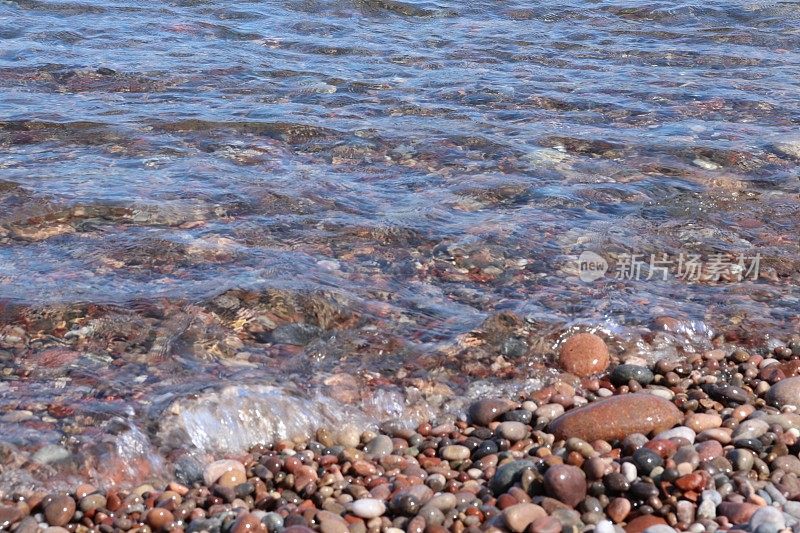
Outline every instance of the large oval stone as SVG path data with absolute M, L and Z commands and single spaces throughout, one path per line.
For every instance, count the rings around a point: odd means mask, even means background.
M 638 393 L 610 397 L 567 412 L 551 422 L 548 428 L 559 440 L 574 437 L 589 441 L 622 439 L 628 435 L 635 433 L 647 434 L 664 431 L 673 427 L 682 420 L 682 413 L 668 400 L 647 393 Z
M 777 407 L 792 406 L 800 408 L 800 376 L 784 379 L 773 385 L 768 391 L 765 398 L 767 402 Z

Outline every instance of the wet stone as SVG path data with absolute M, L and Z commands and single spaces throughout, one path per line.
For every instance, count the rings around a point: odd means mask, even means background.
M 81 499 L 79 505 L 80 510 L 85 513 L 95 510 L 99 508 L 105 508 L 107 501 L 106 497 L 100 494 L 91 494 Z
M 44 511 L 46 522 L 52 526 L 64 526 L 71 520 L 76 510 L 76 505 L 74 499 L 68 496 L 63 495 L 55 497 L 45 508 Z
M 174 515 L 168 510 L 160 508 L 154 508 L 147 512 L 146 521 L 149 526 L 155 531 L 164 529 L 169 524 L 175 520 Z
M 367 498 L 355 501 L 350 504 L 350 511 L 357 516 L 366 519 L 374 518 L 383 515 L 387 509 L 385 505 L 381 500 Z
M 632 380 L 637 382 L 641 385 L 649 385 L 654 379 L 654 373 L 646 367 L 632 364 L 623 364 L 614 368 L 611 374 L 611 381 L 616 386 L 626 385 Z
M 773 385 L 766 394 L 765 398 L 768 403 L 777 407 L 793 406 L 800 409 L 800 376 L 784 379 Z
M 255 514 L 251 513 L 243 513 L 234 521 L 230 529 L 230 533 L 251 533 L 264 531 L 266 528 Z
M 489 488 L 494 494 L 498 495 L 507 492 L 519 478 L 524 469 L 535 469 L 536 465 L 531 461 L 521 460 L 512 462 L 499 466 L 489 483 Z
M 501 437 L 514 442 L 524 439 L 528 435 L 529 426 L 526 425 L 520 422 L 507 421 L 499 424 L 496 429 L 496 433 Z
M 524 409 L 517 410 L 513 410 L 505 413 L 502 417 L 502 421 L 514 422 L 518 422 L 524 424 L 530 424 L 532 417 L 532 412 Z
M 579 333 L 568 338 L 561 347 L 559 354 L 559 364 L 564 370 L 580 377 L 584 377 L 599 373 L 606 369 L 610 361 L 608 349 L 604 340 L 597 335 L 590 333 Z
M 9 506 L 0 506 L 0 527 L 7 528 L 12 524 L 17 522 L 23 518 L 23 513 L 17 507 Z
M 537 505 L 529 503 L 520 503 L 509 507 L 503 510 L 503 519 L 506 525 L 512 532 L 521 533 L 527 529 L 529 525 L 538 519 L 545 517 L 546 513 L 544 509 Z
M 484 399 L 475 402 L 470 406 L 468 414 L 470 420 L 477 425 L 486 426 L 490 423 L 495 420 L 508 411 L 512 410 L 516 405 L 511 401 L 500 399 Z
M 581 469 L 570 465 L 556 465 L 550 467 L 544 475 L 544 480 L 545 488 L 548 494 L 569 506 L 574 507 L 586 497 L 587 486 L 585 477 Z
M 649 475 L 652 470 L 657 467 L 663 466 L 663 460 L 659 455 L 647 448 L 640 448 L 634 453 L 632 457 L 638 471 L 642 472 L 645 475 Z
M 648 394 L 628 394 L 608 398 L 571 410 L 550 423 L 549 429 L 559 439 L 566 439 L 570 437 L 577 437 L 587 441 L 621 439 L 628 435 L 635 433 L 645 434 L 667 430 L 677 424 L 683 418 L 680 412 L 670 401 Z
M 391 438 L 385 435 L 379 435 L 370 441 L 365 447 L 365 451 L 368 456 L 379 458 L 391 454 L 394 448 Z

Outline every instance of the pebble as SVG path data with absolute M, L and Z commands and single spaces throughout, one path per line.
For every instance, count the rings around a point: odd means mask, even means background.
M 266 526 L 262 523 L 261 519 L 253 513 L 242 513 L 233 523 L 229 532 L 230 533 L 246 533 L 261 532 L 266 530 Z
M 383 457 L 392 453 L 394 446 L 391 438 L 385 435 L 378 435 L 367 443 L 365 450 L 366 455 L 370 457 L 377 458 Z
M 440 450 L 440 454 L 443 459 L 450 461 L 462 461 L 470 458 L 471 453 L 470 449 L 465 446 L 459 445 L 448 445 Z
M 780 408 L 787 406 L 793 406 L 800 409 L 800 376 L 784 379 L 773 385 L 766 394 L 765 400 L 770 404 Z
M 76 509 L 76 505 L 74 499 L 69 496 L 62 495 L 56 497 L 45 507 L 44 512 L 45 518 L 48 524 L 52 526 L 64 526 L 69 522 L 75 513 Z
M 666 521 L 663 518 L 652 515 L 645 514 L 637 517 L 628 522 L 628 523 L 625 527 L 625 533 L 641 533 L 648 528 L 657 525 L 667 525 Z
M 652 383 L 654 379 L 654 375 L 652 371 L 646 367 L 632 364 L 624 364 L 616 366 L 610 376 L 611 382 L 616 386 L 627 385 L 631 380 L 635 381 L 644 386 Z
M 760 437 L 769 430 L 769 424 L 763 420 L 755 419 L 749 419 L 741 422 L 733 431 L 731 437 L 734 441 L 742 439 L 756 439 Z
M 503 510 L 502 514 L 505 525 L 513 532 L 517 533 L 521 533 L 527 529 L 529 525 L 540 518 L 546 517 L 547 513 L 541 506 L 530 503 L 521 503 L 508 507 Z
M 220 460 L 211 463 L 205 467 L 203 474 L 204 481 L 207 486 L 210 486 L 219 480 L 221 476 L 227 472 L 236 472 L 240 473 L 242 477 L 245 477 L 245 470 L 244 466 L 241 462 L 233 460 Z
M 559 350 L 559 365 L 566 371 L 580 377 L 585 377 L 602 372 L 608 367 L 610 360 L 608 348 L 604 340 L 598 335 L 591 333 L 579 333 L 566 340 Z
M 495 430 L 498 435 L 513 442 L 522 440 L 528 435 L 529 426 L 520 422 L 508 421 L 499 424 Z
M 784 529 L 786 525 L 783 513 L 775 507 L 768 506 L 757 509 L 750 518 L 749 523 L 749 529 L 752 533 L 761 526 L 766 525 L 772 526 L 776 531 Z
M 759 507 L 754 504 L 742 502 L 726 502 L 728 501 L 720 503 L 717 507 L 717 514 L 726 517 L 732 524 L 740 524 L 747 523 L 755 512 Z
M 71 457 L 71 452 L 62 446 L 52 444 L 50 445 L 46 445 L 35 452 L 31 458 L 32 461 L 42 464 L 50 464 L 65 460 Z
M 19 521 L 23 518 L 24 514 L 17 507 L 11 506 L 0 506 L 0 528 L 8 528 L 10 525 Z
M 647 434 L 653 432 L 657 433 L 671 428 L 682 419 L 681 412 L 670 402 L 656 396 L 638 393 L 615 396 L 588 404 L 570 411 L 551 422 L 548 429 L 559 439 L 566 439 L 570 437 L 577 437 L 588 441 L 621 439 L 633 433 Z
M 508 491 L 519 477 L 523 470 L 528 469 L 536 469 L 536 465 L 533 461 L 521 460 L 507 463 L 498 467 L 494 475 L 489 482 L 489 488 L 493 493 L 497 495 Z
M 681 438 L 687 441 L 691 444 L 695 443 L 696 436 L 696 432 L 687 426 L 679 426 L 672 429 L 661 432 L 653 440 L 667 440 L 675 438 Z
M 685 425 L 693 430 L 696 434 L 706 430 L 721 427 L 723 420 L 721 416 L 717 414 L 699 413 L 693 413 L 686 418 Z
M 104 508 L 107 503 L 107 498 L 100 494 L 91 494 L 82 498 L 79 503 L 79 507 L 82 512 L 86 513 L 95 510 L 99 508 Z
M 548 494 L 560 501 L 572 507 L 574 507 L 586 497 L 587 487 L 586 480 L 583 472 L 580 468 L 569 465 L 554 465 L 547 470 L 544 476 L 544 485 Z
M 385 504 L 380 500 L 369 498 L 357 500 L 350 504 L 350 511 L 357 516 L 366 519 L 378 517 L 384 514 L 386 510 Z
M 169 524 L 175 520 L 174 515 L 169 510 L 161 508 L 153 508 L 147 512 L 146 523 L 155 531 L 163 529 Z
M 503 399 L 484 399 L 474 402 L 470 407 L 468 413 L 469 419 L 475 424 L 481 426 L 487 426 L 502 415 L 516 407 L 516 403 Z

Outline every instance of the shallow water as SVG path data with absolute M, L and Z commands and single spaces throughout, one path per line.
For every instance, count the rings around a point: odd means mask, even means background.
M 212 451 L 201 434 L 220 424 L 219 406 L 239 413 L 227 427 L 244 433 L 243 447 L 259 432 L 285 437 L 292 431 L 262 419 L 297 411 L 296 430 L 330 405 L 325 421 L 458 411 L 454 394 L 487 392 L 481 380 L 500 377 L 529 388 L 554 375 L 550 358 L 560 338 L 582 326 L 603 332 L 616 354 L 653 360 L 708 348 L 715 337 L 757 347 L 800 332 L 800 183 L 800 10 L 796 2 L 527 2 L 289 1 L 170 2 L 5 0 L 0 5 L 0 351 L 3 366 L 0 428 L 22 463 L 44 443 L 63 445 L 74 454 L 55 466 L 67 476 L 101 475 L 89 458 L 143 458 L 139 477 L 158 471 L 159 460 L 181 447 L 171 435 L 196 432 L 184 447 Z M 614 279 L 629 254 L 670 258 L 667 279 Z M 703 280 L 678 280 L 677 260 L 682 254 L 727 267 Z M 575 261 L 585 250 L 602 254 L 611 267 L 598 281 L 581 281 Z M 285 387 L 298 402 L 265 414 L 273 404 L 271 387 Z M 741 281 L 735 263 L 759 255 L 758 275 Z M 23 467 L 33 480 L 51 475 L 47 468 Z M 29 482 L 5 476 L 4 488 Z

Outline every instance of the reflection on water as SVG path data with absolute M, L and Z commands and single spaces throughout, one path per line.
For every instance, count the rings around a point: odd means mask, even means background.
M 396 0 L 138 3 L 127 0 L 71 1 L 18 0 L 0 3 L 0 292 L 1 430 L 27 477 L 39 479 L 50 475 L 27 456 L 46 443 L 69 451 L 55 462 L 64 475 L 93 476 L 122 456 L 131 476 L 149 476 L 172 443 L 170 408 L 196 414 L 183 420 L 198 448 L 205 426 L 221 423 L 197 399 L 242 387 L 230 404 L 244 443 L 256 432 L 287 436 L 266 421 L 242 422 L 274 387 L 287 387 L 303 406 L 294 422 L 300 428 L 323 405 L 356 410 L 368 420 L 457 409 L 456 395 L 497 376 L 527 388 L 555 374 L 548 362 L 558 339 L 576 327 L 600 328 L 621 357 L 675 357 L 725 341 L 761 346 L 800 332 L 800 214 L 798 172 L 800 157 L 800 37 L 796 5 L 779 2 L 547 2 L 409 2 Z M 678 280 L 580 280 L 574 260 L 587 249 L 603 255 L 613 267 L 628 254 L 762 256 L 758 281 L 688 283 Z

